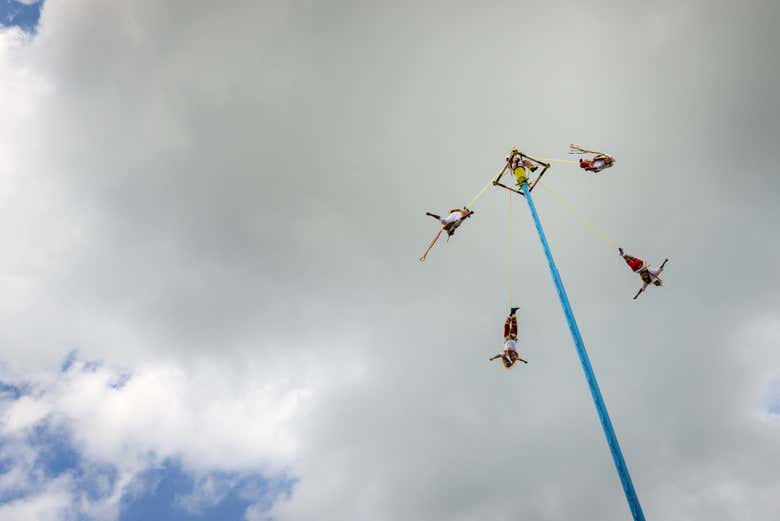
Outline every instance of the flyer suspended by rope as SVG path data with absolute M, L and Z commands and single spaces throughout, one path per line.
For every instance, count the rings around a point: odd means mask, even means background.
M 614 157 L 608 154 L 601 152 L 586 149 L 575 144 L 570 144 L 570 154 L 574 154 L 591 157 L 579 158 L 579 167 L 588 172 L 599 173 L 605 169 L 610 168 L 614 165 L 615 161 Z
M 434 218 L 443 224 L 429 244 L 426 250 L 419 260 L 422 262 L 426 260 L 427 256 L 439 238 L 442 232 L 446 231 L 449 239 L 466 219 L 470 217 L 475 212 L 465 207 L 462 209 L 453 209 L 444 217 L 430 212 L 426 212 L 426 215 Z
M 449 214 L 444 218 L 430 212 L 426 212 L 427 215 L 439 220 L 442 226 L 431 241 L 424 253 L 419 259 L 422 263 L 426 260 L 429 253 L 438 240 L 442 232 L 447 231 L 448 235 L 448 239 L 453 236 L 458 227 L 463 223 L 463 221 L 473 215 L 474 211 L 471 209 L 476 202 L 487 190 L 490 186 L 495 183 L 491 178 L 463 208 L 450 210 Z M 507 162 L 497 176 L 501 177 L 509 165 L 509 158 L 507 158 Z

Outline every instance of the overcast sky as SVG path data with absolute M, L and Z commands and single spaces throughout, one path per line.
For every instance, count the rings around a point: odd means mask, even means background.
M 780 510 L 780 296 L 776 148 L 780 134 L 778 2 L 510 2 L 474 5 L 448 2 L 258 2 L 45 0 L 36 30 L 0 17 L 0 137 L 0 520 L 236 519 L 393 521 L 630 519 L 628 510 L 529 213 L 520 197 L 513 206 L 514 300 L 520 307 L 519 351 L 530 363 L 507 372 L 487 358 L 499 350 L 508 303 L 508 194 L 490 189 L 474 206 L 476 213 L 449 242 L 437 244 L 426 263 L 416 261 L 438 226 L 425 214 L 463 205 L 494 175 L 515 145 L 531 155 L 566 159 L 571 141 L 615 154 L 617 165 L 597 176 L 557 163 L 544 178 L 620 246 L 653 264 L 669 257 L 664 284 L 631 301 L 640 283 L 610 245 L 592 233 L 545 191 L 533 192 L 648 520 L 768 520 Z

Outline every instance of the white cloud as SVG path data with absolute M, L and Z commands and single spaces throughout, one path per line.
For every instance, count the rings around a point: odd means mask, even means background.
M 6 408 L 2 423 L 3 433 L 7 433 L 29 428 L 40 421 L 45 418 L 49 411 L 48 407 L 39 401 L 29 396 L 23 396 L 18 400 L 13 402 Z
M 175 366 L 140 367 L 119 390 L 110 386 L 118 377 L 117 373 L 106 368 L 98 368 L 93 371 L 71 370 L 65 380 L 47 394 L 52 413 L 70 426 L 79 446 L 90 459 L 112 463 L 128 458 L 140 463 L 149 454 L 155 454 L 157 459 L 180 458 L 191 468 L 206 470 L 213 468 L 236 471 L 252 470 L 267 464 L 271 468 L 281 469 L 296 447 L 296 433 L 290 429 L 290 422 L 303 411 L 312 391 L 293 382 L 274 382 L 272 375 L 264 370 L 258 370 L 258 381 L 231 382 L 224 373 L 203 367 L 191 372 Z
M 184 470 L 195 476 L 196 484 L 191 495 L 180 498 L 180 506 L 194 511 L 217 503 L 238 484 L 239 476 L 262 475 L 273 486 L 275 480 L 288 480 L 301 435 L 297 419 L 306 416 L 335 389 L 356 384 L 354 378 L 344 378 L 337 382 L 323 380 L 323 368 L 299 361 L 299 375 L 290 379 L 284 368 L 286 361 L 269 361 L 261 368 L 249 361 L 246 368 L 254 377 L 233 379 L 224 367 L 205 365 L 187 368 L 170 364 L 139 367 L 129 376 L 113 368 L 75 359 L 66 371 L 35 382 L 26 382 L 31 394 L 5 402 L 2 429 L 4 441 L 16 440 L 3 451 L 13 464 L 0 480 L 2 491 L 22 491 L 22 498 L 7 505 L 8 516 L 22 511 L 49 512 L 55 507 L 92 516 L 97 519 L 115 519 L 122 496 L 131 496 L 145 472 L 160 466 L 166 461 L 180 461 Z M 97 499 L 89 499 L 79 489 L 78 484 L 47 476 L 36 464 L 46 446 L 39 447 L 26 440 L 41 425 L 65 438 L 78 454 L 86 468 L 108 466 L 117 473 L 112 483 L 96 475 Z M 213 477 L 213 472 L 230 473 L 236 476 L 234 483 Z M 57 482 L 56 493 L 51 492 Z
M 33 521 L 50 521 L 55 519 L 65 521 L 78 519 L 73 514 L 71 501 L 70 480 L 67 476 L 45 484 L 42 490 L 32 495 L 0 505 L 0 521 L 17 521 L 22 519 Z

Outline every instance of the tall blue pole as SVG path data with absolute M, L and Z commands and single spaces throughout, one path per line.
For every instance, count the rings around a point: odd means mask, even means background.
M 581 335 L 564 286 L 554 260 L 527 184 L 523 183 L 521 187 L 524 193 L 549 265 L 550 270 L 576 349 L 580 361 L 612 455 L 628 503 L 634 520 L 639 521 L 646 521 L 635 490 L 615 432 L 602 396 Z

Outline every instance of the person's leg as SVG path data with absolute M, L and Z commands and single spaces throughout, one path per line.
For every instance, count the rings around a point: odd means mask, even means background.
M 510 328 L 509 335 L 510 333 L 510 338 L 515 339 L 517 339 L 518 328 L 516 315 L 513 315 L 508 319 L 510 323 Z
M 462 222 L 463 221 L 454 221 L 456 222 L 448 223 L 445 227 L 448 235 L 448 239 L 453 236 L 455 232 L 458 228 Z
M 438 215 L 434 214 L 430 212 L 426 212 L 426 215 L 431 216 L 431 217 L 436 219 L 437 220 L 441 220 L 441 217 Z

